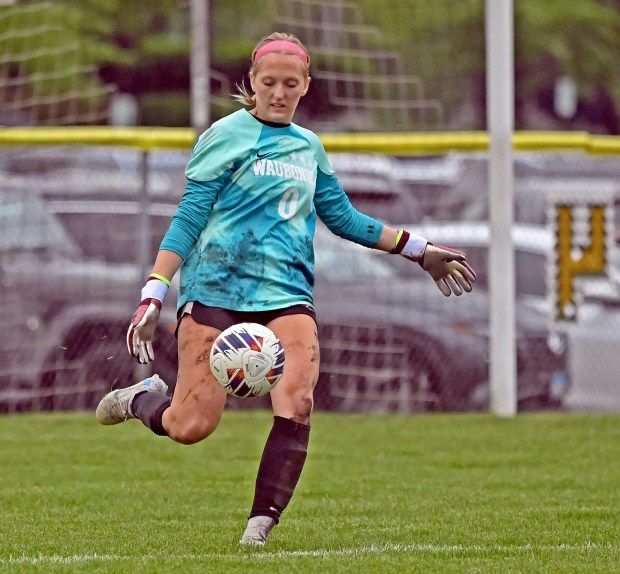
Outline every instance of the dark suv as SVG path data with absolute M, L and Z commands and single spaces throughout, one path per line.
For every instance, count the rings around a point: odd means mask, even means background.
M 363 248 L 334 237 L 319 226 L 316 237 L 317 277 L 315 293 L 321 340 L 321 381 L 317 390 L 317 405 L 348 411 L 375 410 L 405 412 L 436 410 L 475 410 L 488 408 L 489 346 L 489 292 L 481 285 L 476 285 L 472 292 L 459 297 L 444 298 L 430 278 L 415 264 L 398 257 Z M 519 410 L 560 407 L 567 387 L 568 371 L 568 351 L 565 336 L 550 331 L 546 312 L 519 299 L 517 306 L 517 395 Z M 393 264 L 401 261 L 411 269 L 411 275 L 403 276 Z M 561 381 L 561 395 L 556 392 Z

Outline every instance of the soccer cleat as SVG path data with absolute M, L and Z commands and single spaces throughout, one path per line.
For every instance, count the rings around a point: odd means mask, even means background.
M 96 418 L 99 423 L 105 425 L 112 425 L 120 423 L 132 418 L 136 418 L 131 409 L 132 402 L 136 395 L 145 392 L 157 392 L 166 393 L 168 388 L 164 381 L 156 374 L 140 382 L 129 387 L 115 390 L 105 395 L 101 400 L 96 410 Z
M 263 546 L 266 542 L 270 533 L 276 522 L 272 517 L 266 516 L 257 516 L 249 519 L 247 527 L 239 543 L 242 545 L 246 545 Z

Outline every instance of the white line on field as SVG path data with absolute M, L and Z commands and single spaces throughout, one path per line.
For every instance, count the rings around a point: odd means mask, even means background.
M 266 560 L 293 557 L 328 557 L 349 556 L 395 552 L 448 554 L 455 553 L 479 553 L 492 552 L 515 553 L 538 551 L 556 552 L 592 550 L 618 550 L 615 545 L 587 542 L 579 544 L 540 545 L 449 545 L 415 544 L 408 545 L 390 544 L 348 548 L 289 551 L 282 550 L 270 553 L 268 549 L 248 553 L 244 552 L 220 554 L 153 554 L 138 556 L 107 554 L 93 554 L 66 556 L 53 555 L 21 556 L 10 556 L 6 558 L 0 558 L 0 565 L 15 564 L 66 564 L 90 562 L 98 562 L 167 560 L 199 560 L 208 556 L 214 558 L 231 559 L 249 557 L 253 560 L 260 559 Z
M 492 552 L 515 553 L 538 551 L 555 552 L 593 550 L 600 549 L 611 550 L 615 548 L 612 544 L 600 544 L 587 542 L 582 544 L 536 545 L 443 545 L 422 544 L 402 545 L 395 544 L 375 545 L 364 547 L 322 550 L 296 551 L 281 551 L 256 555 L 262 558 L 294 556 L 314 556 L 318 557 L 337 556 L 349 556 L 359 554 L 376 554 L 390 552 L 427 553 L 443 554 L 460 553 L 479 553 Z
M 117 555 L 89 554 L 91 555 L 80 555 L 66 556 L 52 555 L 48 556 L 42 555 L 38 555 L 33 557 L 25 556 L 10 556 L 7 558 L 0 559 L 0 564 L 30 564 L 34 565 L 43 564 L 67 564 L 80 563 L 94 561 L 110 562 L 129 558 Z

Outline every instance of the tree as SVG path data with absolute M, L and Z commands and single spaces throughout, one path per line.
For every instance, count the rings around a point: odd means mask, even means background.
M 568 76 L 576 82 L 580 103 L 579 110 L 585 113 L 603 129 L 614 129 L 613 122 L 604 126 L 599 123 L 605 120 L 592 112 L 592 105 L 617 110 L 620 100 L 620 2 L 616 0 L 545 0 L 514 0 L 515 58 L 516 123 L 517 129 L 533 129 L 526 111 L 533 106 L 542 107 L 547 114 L 553 114 L 553 107 L 548 97 L 559 77 Z M 358 0 L 363 7 L 366 21 L 373 22 L 380 27 L 389 46 L 400 50 L 411 73 L 419 75 L 426 85 L 427 93 L 440 98 L 447 108 L 446 122 L 460 127 L 458 116 L 472 97 L 477 103 L 475 124 L 468 128 L 485 128 L 485 67 L 484 0 L 448 0 L 429 2 L 414 0 L 384 0 L 380 4 L 370 0 Z
M 0 50 L 3 56 L 0 66 L 0 102 L 9 122 L 18 122 L 21 116 L 26 122 L 61 123 L 71 121 L 88 123 L 92 117 L 100 117 L 100 109 L 105 109 L 108 91 L 96 74 L 98 64 L 104 60 L 122 61 L 125 55 L 112 40 L 115 25 L 114 10 L 119 0 L 98 3 L 90 0 L 84 2 L 28 3 L 3 6 L 0 10 Z
M 50 89 L 71 92 L 77 83 L 85 93 L 89 87 L 115 86 L 120 91 L 129 92 L 141 100 L 142 124 L 189 125 L 189 85 L 190 16 L 187 2 L 176 0 L 58 0 L 47 4 L 46 20 L 62 28 L 37 63 L 38 75 L 32 74 L 28 89 L 42 101 Z M 544 113 L 545 123 L 569 129 L 584 128 L 619 134 L 618 110 L 620 103 L 620 0 L 514 0 L 515 18 L 516 129 L 536 129 Z M 406 74 L 420 78 L 426 98 L 439 100 L 444 108 L 443 122 L 437 129 L 484 129 L 486 116 L 484 0 L 381 0 L 356 0 L 362 15 L 361 30 L 376 28 L 377 34 L 359 35 L 366 48 L 392 51 L 400 56 Z M 258 2 L 247 0 L 211 0 L 211 66 L 227 83 L 213 86 L 214 91 L 221 90 L 223 95 L 247 74 L 250 53 L 257 39 L 271 31 L 280 0 Z M 5 55 L 25 48 L 20 31 L 36 28 L 39 17 L 33 11 L 12 19 L 0 18 L 0 49 Z M 554 94 L 557 78 L 568 77 L 575 82 L 579 99 L 575 119 L 562 124 L 554 112 Z M 31 73 L 35 60 L 13 64 L 0 64 L 0 102 L 9 102 L 14 77 Z M 45 79 L 60 65 L 66 68 L 79 63 L 99 69 L 99 75 L 75 74 L 51 82 Z M 60 60 L 54 56 L 54 45 L 59 46 L 75 43 L 81 48 Z M 339 71 L 353 71 L 354 60 L 338 60 Z M 312 99 L 321 114 L 326 109 L 317 89 Z M 354 26 L 346 21 L 339 35 L 344 40 Z M 322 53 L 313 54 L 313 62 L 324 64 Z M 314 5 L 308 4 L 307 18 L 314 18 Z M 16 8 L 0 6 L 0 17 Z M 5 76 L 12 81 L 1 84 Z

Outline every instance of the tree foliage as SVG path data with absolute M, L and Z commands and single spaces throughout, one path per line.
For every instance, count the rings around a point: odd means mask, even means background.
M 189 1 L 174 0 L 57 0 L 48 4 L 45 19 L 61 30 L 50 41 L 60 46 L 73 43 L 81 47 L 72 54 L 64 54 L 65 64 L 80 62 L 98 67 L 101 77 L 85 76 L 78 81 L 85 83 L 113 83 L 121 89 L 138 95 L 172 91 L 188 93 L 190 82 L 191 23 Z M 364 36 L 367 47 L 393 51 L 401 57 L 404 73 L 421 78 L 426 97 L 440 100 L 445 109 L 445 129 L 484 127 L 485 85 L 485 0 L 381 0 L 356 0 L 363 20 L 359 24 L 367 30 L 376 30 Z M 516 93 L 518 121 L 526 121 L 518 115 L 530 104 L 552 112 L 552 92 L 557 79 L 566 75 L 575 81 L 583 110 L 592 102 L 597 106 L 604 98 L 614 112 L 620 105 L 620 0 L 514 0 Z M 235 83 L 247 73 L 250 52 L 258 39 L 273 30 L 274 0 L 210 0 L 210 42 L 212 66 Z M 13 7 L 0 7 L 0 48 L 6 53 L 17 50 L 24 39 L 19 32 L 35 28 L 43 16 L 41 11 L 25 12 L 10 19 L 4 17 Z M 38 69 L 50 70 L 59 64 L 52 48 L 37 61 Z M 33 81 L 32 89 L 44 93 L 52 87 L 49 83 Z M 25 73 L 33 63 L 25 60 L 14 73 Z M 463 111 L 474 108 L 474 119 Z M 62 90 L 62 80 L 52 88 Z M 341 66 L 355 65 L 345 59 Z M 606 127 L 608 131 L 616 129 L 611 124 Z
M 516 96 L 518 110 L 526 101 L 542 104 L 539 96 L 552 90 L 557 78 L 566 75 L 575 81 L 583 105 L 607 93 L 618 109 L 620 102 L 620 3 L 616 0 L 514 0 Z M 485 50 L 485 0 L 438 0 L 431 2 L 416 0 L 384 0 L 379 4 L 371 0 L 359 0 L 367 20 L 379 26 L 390 47 L 401 52 L 411 73 L 419 75 L 424 81 L 429 93 L 437 96 L 453 110 L 459 110 L 463 103 L 460 99 L 478 96 L 484 104 Z M 484 113 L 484 106 L 480 106 L 479 115 Z

